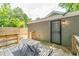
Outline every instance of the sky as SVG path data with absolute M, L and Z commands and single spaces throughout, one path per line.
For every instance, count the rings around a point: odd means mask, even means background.
M 14 8 L 18 6 L 18 7 L 22 8 L 22 9 L 28 16 L 29 17 L 33 20 L 35 20 L 37 18 L 42 18 L 49 14 L 51 11 L 55 10 L 63 12 L 67 11 L 66 10 L 58 6 L 59 3 L 10 3 L 11 7 Z

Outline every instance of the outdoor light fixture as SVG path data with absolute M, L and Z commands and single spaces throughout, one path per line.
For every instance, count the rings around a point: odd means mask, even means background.
M 63 20 L 62 23 L 64 25 L 68 25 L 68 20 Z

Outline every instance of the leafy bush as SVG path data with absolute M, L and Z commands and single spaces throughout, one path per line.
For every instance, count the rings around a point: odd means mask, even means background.
M 12 18 L 14 19 L 6 19 L 0 20 L 0 27 L 3 27 L 1 26 L 6 27 L 25 27 L 25 22 L 20 20 L 16 18 Z
M 10 22 L 9 27 L 13 27 L 11 26 L 16 27 L 25 27 L 25 22 L 18 19 L 18 18 L 14 18 L 10 20 Z
M 21 8 L 17 7 L 18 8 L 11 9 L 10 4 L 6 3 L 2 4 L 4 5 L 1 5 L 0 12 L 0 27 L 25 27 L 25 25 L 29 20 L 28 16 L 23 12 Z

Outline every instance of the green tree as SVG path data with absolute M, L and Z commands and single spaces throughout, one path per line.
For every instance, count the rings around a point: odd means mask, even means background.
M 9 14 L 11 11 L 10 5 L 7 3 L 3 3 L 5 4 L 1 5 L 0 10 L 0 26 L 7 26 L 9 22 L 8 23 L 9 15 Z
M 9 21 L 8 27 L 25 27 L 25 22 L 21 20 L 20 20 L 17 18 L 11 18 Z
M 29 21 L 29 17 L 25 14 L 21 8 L 17 7 L 15 8 L 14 8 L 12 13 L 11 16 L 17 18 L 18 18 L 26 23 Z
M 10 11 L 11 13 L 11 8 L 9 3 L 3 3 L 5 4 L 1 5 L 0 12 L 0 16 L 5 16 L 9 15 Z
M 59 6 L 60 6 L 67 9 L 68 12 L 73 11 L 75 11 L 79 10 L 79 3 L 60 3 Z
M 25 23 L 27 23 L 29 19 L 27 15 L 23 12 L 21 8 L 17 7 L 18 8 L 11 9 L 11 8 L 10 4 L 6 3 L 5 2 L 2 6 L 1 4 L 0 11 L 0 28 L 1 26 L 6 27 L 25 27 Z

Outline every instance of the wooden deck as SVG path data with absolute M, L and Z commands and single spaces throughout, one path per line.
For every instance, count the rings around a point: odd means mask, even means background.
M 10 45 L 6 47 L 2 47 L 2 48 L 0 48 L 0 56 L 37 56 L 37 55 L 33 55 L 36 54 L 36 51 L 39 51 L 39 53 L 38 56 L 49 56 L 49 54 L 50 54 L 50 56 L 72 56 L 72 54 L 69 51 L 64 51 L 62 48 L 55 47 L 56 45 L 54 45 L 52 44 L 52 45 L 50 43 L 48 43 L 47 42 L 45 43 L 43 42 L 43 43 L 41 41 L 36 41 L 36 40 L 28 40 L 28 39 L 22 39 L 22 40 L 20 40 L 19 44 L 17 45 L 15 44 L 15 45 Z M 30 45 L 28 46 L 28 45 Z M 30 47 L 30 48 L 29 47 Z M 35 51 L 35 52 L 34 52 Z M 50 53 L 51 53 L 51 54 Z

